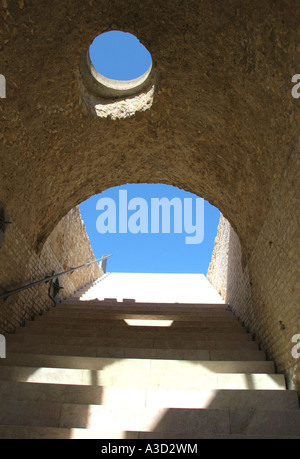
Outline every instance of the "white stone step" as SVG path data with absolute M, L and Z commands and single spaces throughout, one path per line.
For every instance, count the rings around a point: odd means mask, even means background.
M 50 321 L 46 319 L 43 321 L 37 321 L 27 322 L 26 327 L 18 327 L 15 332 L 18 334 L 56 333 L 73 334 L 80 334 L 84 335 L 88 334 L 105 333 L 116 334 L 120 333 L 148 334 L 160 335 L 164 334 L 173 336 L 177 335 L 181 336 L 187 334 L 195 335 L 210 334 L 218 334 L 222 333 L 228 336 L 233 335 L 246 336 L 250 338 L 251 334 L 247 333 L 245 327 L 239 326 L 224 327 L 206 326 L 203 324 L 196 326 L 195 322 L 193 327 L 173 326 L 172 321 L 152 321 L 158 323 L 155 325 L 146 324 L 146 321 L 129 321 L 121 324 L 116 321 L 107 324 L 102 321 L 90 321 L 86 323 L 76 320 L 72 323 Z
M 114 386 L 146 388 L 181 389 L 197 390 L 218 389 L 251 389 L 286 390 L 286 385 L 283 375 L 277 374 L 251 373 L 215 373 L 207 370 L 201 366 L 194 369 L 187 366 L 185 371 L 176 370 L 172 370 L 161 373 L 156 369 L 152 369 L 148 361 L 136 361 L 132 359 L 128 360 L 121 360 L 108 365 L 101 370 L 73 369 L 64 368 L 0 366 L 0 379 L 24 382 L 90 385 Z
M 214 349 L 258 349 L 258 344 L 254 341 L 236 338 L 228 339 L 222 336 L 218 337 L 218 335 L 214 336 L 211 335 L 206 338 L 200 336 L 194 339 L 188 335 L 182 336 L 166 336 L 151 337 L 151 335 L 144 336 L 128 335 L 123 338 L 122 336 L 115 336 L 106 335 L 97 337 L 89 336 L 63 336 L 31 334 L 21 334 L 9 334 L 5 335 L 7 345 L 10 343 L 23 343 L 28 344 L 32 343 L 39 344 L 55 344 L 90 346 L 110 346 L 148 348 L 199 349 L 207 350 Z
M 154 319 L 145 318 L 145 319 L 91 319 L 81 318 L 79 321 L 78 318 L 72 318 L 67 315 L 62 317 L 58 316 L 43 315 L 35 317 L 35 320 L 26 322 L 25 327 L 21 327 L 16 329 L 18 331 L 35 328 L 43 329 L 44 328 L 55 328 L 59 329 L 63 328 L 68 329 L 86 329 L 90 330 L 115 329 L 126 329 L 130 326 L 137 328 L 143 329 L 147 327 L 148 330 L 157 327 L 167 327 L 175 331 L 175 329 L 190 331 L 207 331 L 228 332 L 228 329 L 236 333 L 246 333 L 246 330 L 239 321 L 230 321 L 226 320 L 222 321 L 196 320 L 177 321 L 166 318 Z
M 110 395 L 114 388 L 107 388 L 99 386 L 85 386 L 77 384 L 62 384 L 48 383 L 48 384 L 32 382 L 18 382 L 10 380 L 0 380 L 0 406 L 3 400 L 28 401 L 35 401 L 61 403 L 94 404 L 105 404 L 108 395 Z M 134 389 L 124 389 L 124 394 L 125 400 L 134 400 L 133 395 Z M 144 406 L 146 405 L 139 401 L 142 400 L 139 396 L 139 390 L 135 388 L 136 403 L 140 406 Z M 105 400 L 104 393 L 107 392 L 106 398 Z M 144 389 L 142 393 L 146 393 Z M 144 395 L 143 402 L 145 397 Z
M 198 390 L 196 391 L 164 389 L 148 389 L 147 392 L 146 406 L 152 407 L 169 408 L 203 408 L 226 409 L 248 409 L 255 408 L 263 410 L 299 410 L 298 396 L 296 391 L 284 390 L 257 390 L 253 389 L 237 390 L 223 389 L 213 390 Z
M 0 426 L 0 439 L 87 439 L 110 440 L 170 440 L 191 439 L 196 441 L 203 439 L 300 439 L 300 435 L 296 436 L 284 435 L 280 434 L 276 435 L 266 435 L 256 434 L 251 435 L 241 434 L 203 434 L 200 432 L 194 435 L 179 433 L 140 432 L 118 431 L 116 430 L 112 431 L 74 428 L 36 427 L 5 425 Z M 197 449 L 199 453 L 199 444 Z M 190 447 L 194 447 L 193 443 Z
M 159 348 L 127 347 L 120 347 L 112 346 L 108 343 L 104 346 L 89 346 L 46 343 L 46 344 L 36 343 L 27 344 L 29 343 L 8 342 L 6 351 L 8 356 L 12 353 L 35 353 L 48 355 L 57 354 L 55 355 L 97 357 L 120 358 L 160 358 L 176 359 L 215 360 L 236 361 L 247 360 L 266 360 L 264 352 L 260 350 L 244 349 L 189 349 Z
M 224 390 L 174 390 L 121 387 L 117 386 L 106 386 L 92 385 L 88 386 L 75 384 L 59 384 L 51 383 L 43 384 L 31 382 L 17 382 L 9 380 L 0 380 L 0 402 L 9 400 L 22 401 L 35 401 L 59 403 L 92 404 L 104 405 L 114 407 L 130 408 L 135 407 L 180 408 L 203 408 L 226 409 L 257 408 L 267 410 L 300 410 L 296 391 L 280 390 Z
M 56 306 L 56 309 L 63 309 L 94 310 L 98 311 L 103 310 L 124 311 L 134 311 L 138 310 L 145 311 L 156 311 L 165 313 L 177 311 L 178 312 L 210 312 L 219 313 L 228 312 L 232 314 L 232 312 L 228 304 L 220 303 L 145 303 L 132 301 L 120 302 L 107 300 L 103 301 L 94 300 L 90 301 L 75 301 L 71 299 L 67 299 L 60 304 Z
M 89 330 L 88 328 L 84 329 L 45 328 L 35 327 L 29 328 L 18 328 L 16 335 L 23 335 L 25 338 L 15 338 L 16 340 L 25 341 L 29 337 L 39 335 L 46 336 L 77 337 L 100 338 L 105 336 L 111 338 L 116 337 L 129 338 L 134 337 L 163 339 L 167 338 L 174 339 L 203 340 L 222 340 L 220 341 L 231 340 L 252 341 L 252 335 L 245 333 L 237 332 L 229 330 L 227 332 L 209 331 L 190 331 L 178 329 L 174 330 L 167 328 L 159 327 L 149 330 L 150 327 L 129 327 L 126 329 L 108 328 Z
M 185 312 L 166 312 L 138 310 L 128 311 L 102 310 L 102 311 L 78 309 L 62 309 L 57 307 L 49 310 L 41 316 L 37 316 L 36 319 L 46 316 L 59 317 L 67 317 L 71 318 L 96 320 L 99 319 L 147 319 L 164 319 L 182 321 L 186 320 L 189 321 L 193 320 L 215 322 L 225 321 L 232 322 L 238 322 L 238 318 L 234 316 L 231 312 L 198 312 L 189 311 Z
M 187 361 L 175 360 L 168 360 L 158 359 L 156 360 L 150 360 L 150 368 L 152 373 L 163 374 L 170 372 L 173 374 L 180 373 L 195 375 L 199 371 L 203 372 L 214 373 L 266 373 L 275 374 L 275 369 L 273 361 L 258 361 L 254 362 L 240 361 L 203 361 L 191 360 Z
M 207 372 L 222 373 L 275 373 L 274 363 L 271 361 L 260 360 L 256 361 L 216 361 L 192 359 L 191 353 L 187 351 L 184 362 L 181 358 L 174 359 L 174 361 L 170 359 L 170 355 L 165 354 L 162 359 L 156 359 L 151 362 L 152 359 L 140 359 L 143 360 L 149 360 L 151 369 L 157 368 L 159 365 L 165 369 L 175 365 L 184 370 L 188 366 L 201 366 L 202 370 Z M 19 366 L 44 367 L 84 369 L 93 370 L 99 370 L 109 364 L 117 360 L 111 358 L 91 357 L 48 355 L 38 354 L 10 353 L 6 359 L 0 359 L 0 366 Z
M 264 354 L 226 304 L 160 304 L 105 301 L 80 302 L 73 299 L 48 311 L 7 337 L 7 359 L 0 359 L 0 438 L 126 438 L 130 439 L 223 438 L 293 438 L 300 435 L 300 413 L 297 392 L 286 390 L 285 376 L 275 373 L 274 363 L 266 360 Z
M 190 306 L 185 309 L 178 305 L 175 312 L 165 305 L 159 310 L 153 306 L 145 313 L 139 305 L 126 306 L 126 310 L 108 303 L 101 305 L 102 311 L 94 303 L 82 310 L 82 304 L 61 306 L 52 309 L 7 338 L 7 359 L 0 359 L 0 438 L 106 438 L 208 438 L 295 437 L 299 431 L 299 406 L 296 392 L 286 390 L 284 375 L 275 374 L 274 364 L 265 360 L 265 355 L 233 314 L 222 307 Z M 171 327 L 157 327 L 157 320 L 166 319 L 175 318 Z M 146 325 L 128 324 L 124 319 L 148 320 Z
M 0 425 L 0 439 L 85 439 L 122 440 L 127 439 L 134 440 L 139 438 L 141 432 L 127 432 L 114 430 L 114 431 L 109 432 L 105 430 L 101 431 L 101 430 L 71 428 L 71 429 L 55 427 L 20 426 L 12 425 Z
M 82 427 L 106 429 L 112 430 L 139 431 L 186 433 L 194 436 L 200 433 L 239 434 L 252 434 L 259 433 L 270 434 L 299 435 L 300 429 L 300 411 L 288 410 L 284 411 L 240 410 L 196 409 L 171 409 L 161 408 L 155 409 L 151 408 L 137 409 L 126 411 L 115 410 L 101 406 L 90 406 L 87 412 L 86 407 L 63 404 L 60 421 L 60 427 Z
M 126 409 L 95 405 L 64 404 L 47 402 L 19 402 L 9 401 L 2 401 L 0 415 L 0 425 L 25 425 L 46 427 L 81 428 L 95 429 L 104 431 L 151 432 L 156 435 L 168 433 L 193 436 L 221 434 L 264 435 L 273 435 L 299 436 L 300 428 L 300 411 L 290 410 L 275 411 L 271 410 L 247 409 L 234 410 L 224 409 L 203 409 L 151 408 L 147 407 Z

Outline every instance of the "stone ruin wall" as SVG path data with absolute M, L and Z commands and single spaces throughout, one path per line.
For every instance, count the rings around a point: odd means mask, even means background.
M 274 191 L 268 214 L 258 236 L 254 247 L 246 263 L 244 259 L 239 239 L 229 222 L 221 215 L 211 263 L 208 270 L 207 278 L 218 291 L 226 302 L 232 306 L 233 310 L 257 340 L 269 359 L 275 361 L 277 371 L 282 372 L 286 375 L 288 387 L 295 388 L 300 391 L 300 357 L 297 359 L 292 356 L 292 348 L 296 345 L 292 341 L 293 336 L 300 333 L 300 307 L 299 303 L 300 283 L 299 247 L 300 235 L 299 227 L 300 215 L 299 199 L 296 185 L 300 183 L 300 159 L 296 150 L 291 156 L 281 179 L 281 186 Z
M 75 207 L 62 219 L 52 232 L 44 245 L 40 255 L 32 250 L 24 235 L 13 221 L 7 228 L 0 252 L 0 292 L 9 291 L 27 284 L 50 276 L 53 272 L 58 273 L 80 265 L 95 259 L 85 227 L 80 214 L 79 208 Z M 33 287 L 0 301 L 0 333 L 12 332 L 26 320 L 33 320 L 35 316 L 46 310 L 54 304 L 48 294 L 50 283 L 48 282 Z M 60 277 L 59 282 L 62 287 L 57 297 L 61 299 L 66 298 L 82 287 L 100 277 L 103 273 L 97 262 L 89 266 Z

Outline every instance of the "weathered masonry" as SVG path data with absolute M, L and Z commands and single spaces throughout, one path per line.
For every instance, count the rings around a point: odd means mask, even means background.
M 94 1 L 71 0 L 44 2 L 2 1 L 0 8 L 0 71 L 6 82 L 6 98 L 0 98 L 0 201 L 10 219 L 0 251 L 0 283 L 3 290 L 27 281 L 35 270 L 34 277 L 42 270 L 51 272 L 53 263 L 47 260 L 41 268 L 36 268 L 47 248 L 48 238 L 60 220 L 82 201 L 107 188 L 127 183 L 160 183 L 171 184 L 197 194 L 219 208 L 226 220 L 215 253 L 215 270 L 227 243 L 228 249 L 222 277 L 228 266 L 227 286 L 222 288 L 236 313 L 240 315 L 281 371 L 286 374 L 292 387 L 299 387 L 299 360 L 292 357 L 292 335 L 300 332 L 299 283 L 299 147 L 300 101 L 291 95 L 292 76 L 299 73 L 300 51 L 299 0 L 278 1 L 268 0 L 261 1 L 175 0 L 137 1 L 106 0 Z M 82 69 L 82 60 L 95 36 L 109 30 L 127 31 L 138 37 L 151 53 L 153 65 L 150 75 L 136 93 L 103 92 L 91 82 L 87 67 Z M 15 309 L 7 304 L 1 316 L 1 327 L 10 327 L 22 317 L 23 311 L 14 320 Z M 220 280 L 211 266 L 210 277 L 216 286 Z M 28 315 L 34 312 L 24 299 L 23 310 Z

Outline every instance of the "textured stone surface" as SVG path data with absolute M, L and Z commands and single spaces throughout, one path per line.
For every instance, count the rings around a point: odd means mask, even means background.
M 41 252 L 48 237 L 57 224 L 72 208 L 92 195 L 110 187 L 131 182 L 167 183 L 198 194 L 219 208 L 239 237 L 243 263 L 249 277 L 252 306 L 239 304 L 240 313 L 280 368 L 295 374 L 297 364 L 290 355 L 291 333 L 299 333 L 299 267 L 299 197 L 299 101 L 291 96 L 291 77 L 299 71 L 299 0 L 274 1 L 245 0 L 185 0 L 142 1 L 133 0 L 125 6 L 122 0 L 85 1 L 81 0 L 25 1 L 2 1 L 0 8 L 0 69 L 7 82 L 7 98 L 1 100 L 0 197 L 13 223 L 9 231 L 17 235 L 11 240 L 8 231 L 1 252 L 1 286 L 6 287 L 14 281 L 40 273 L 34 249 Z M 134 33 L 151 52 L 156 72 L 156 90 L 151 108 L 126 119 L 114 120 L 92 116 L 80 101 L 82 95 L 77 80 L 80 58 L 97 35 L 112 28 Z M 240 288 L 241 282 L 235 282 L 234 292 Z M 16 262 L 15 254 L 25 254 Z M 30 272 L 29 263 L 38 271 Z
M 242 254 L 239 239 L 227 220 L 221 216 L 212 259 L 207 275 L 209 280 L 244 323 L 248 331 L 254 335 L 266 353 L 267 357 L 275 360 L 277 369 L 285 373 L 289 387 L 300 391 L 300 372 L 299 359 L 294 358 L 292 354 L 292 337 L 300 332 L 299 286 L 300 288 L 299 276 L 297 243 L 299 230 L 298 223 L 299 209 L 293 207 L 295 200 L 291 199 L 287 205 L 285 199 L 290 193 L 286 190 L 279 195 L 284 202 L 280 205 L 280 200 L 276 200 L 276 208 L 265 223 L 264 228 L 257 240 L 257 245 L 252 253 L 247 266 L 243 268 Z M 299 168 L 294 168 L 294 174 L 299 174 Z M 284 182 L 285 188 L 289 187 L 288 182 Z M 284 244 L 291 249 L 284 250 Z
M 255 435 L 280 437 L 282 435 L 298 437 L 300 415 L 297 392 L 286 390 L 285 379 L 282 374 L 275 374 L 273 362 L 261 361 L 232 361 L 232 349 L 226 361 L 205 360 L 181 360 L 173 346 L 168 356 L 148 358 L 144 355 L 127 357 L 119 355 L 126 345 L 125 339 L 120 341 L 119 348 L 110 348 L 111 358 L 79 357 L 77 349 L 85 345 L 78 342 L 69 357 L 66 352 L 68 346 L 64 345 L 60 356 L 56 354 L 47 326 L 55 321 L 61 326 L 60 310 L 68 310 L 71 317 L 75 308 L 70 303 L 58 305 L 36 322 L 36 330 L 43 329 L 42 338 L 47 340 L 50 346 L 46 355 L 40 355 L 42 346 L 36 345 L 32 353 L 26 353 L 24 343 L 29 343 L 41 334 L 32 334 L 32 327 L 26 327 L 8 340 L 8 358 L 0 362 L 0 398 L 3 408 L 0 414 L 1 427 L 0 438 L 13 438 L 19 430 L 20 437 L 63 435 L 63 431 L 43 430 L 47 427 L 83 429 L 77 436 L 104 436 L 109 439 L 114 438 L 122 431 L 125 439 L 137 434 L 138 438 L 153 438 L 154 434 L 164 438 L 188 438 L 209 435 L 214 438 L 222 433 L 233 439 L 237 435 Z M 100 322 L 103 314 L 102 307 L 110 306 L 111 310 L 117 312 L 120 308 L 120 303 L 105 301 L 97 305 L 93 302 L 84 302 L 93 308 Z M 134 327 L 124 323 L 122 328 L 137 336 L 132 346 L 133 352 L 141 351 L 139 326 Z M 150 331 L 154 343 L 156 334 L 163 334 L 175 343 L 172 326 L 163 328 L 152 326 Z M 200 305 L 194 323 L 203 326 L 202 310 L 210 311 L 211 317 L 218 313 L 213 305 Z M 185 320 L 177 321 L 176 334 L 180 329 L 182 346 L 190 337 L 189 329 L 185 325 Z M 22 338 L 18 354 L 10 351 L 11 338 Z M 115 326 L 112 326 L 111 337 L 120 338 L 119 319 L 115 319 Z M 247 350 L 245 339 L 236 343 L 235 348 L 241 351 Z M 140 316 L 151 314 L 148 304 L 144 304 Z M 165 312 L 165 305 L 156 305 L 158 315 Z M 130 311 L 131 304 L 123 303 L 124 315 Z M 186 304 L 177 304 L 178 310 L 184 313 Z M 78 321 L 79 330 L 85 331 L 84 322 Z M 237 321 L 232 321 L 232 331 L 235 332 Z M 69 431 L 64 431 L 66 437 L 73 438 Z M 154 344 L 153 351 L 161 350 Z M 36 431 L 37 426 L 43 426 L 42 430 Z M 29 432 L 25 427 L 35 427 Z M 95 429 L 99 432 L 93 433 L 88 429 Z M 74 337 L 82 334 L 74 332 Z M 210 317 L 203 321 L 209 323 Z
M 158 2 L 145 1 L 141 9 L 139 1 L 134 0 L 125 8 L 122 0 L 82 1 L 55 1 L 49 2 L 25 2 L 23 8 L 16 2 L 5 2 L 1 9 L 1 71 L 7 80 L 7 98 L 1 102 L 1 198 L 10 216 L 28 236 L 32 245 L 40 247 L 60 219 L 79 202 L 106 188 L 128 182 L 164 182 L 197 193 L 219 208 L 237 231 L 244 246 L 252 247 L 269 207 L 271 192 L 277 184 L 287 160 L 297 143 L 299 122 L 299 104 L 291 95 L 291 76 L 296 73 L 299 53 L 298 1 L 281 2 L 265 1 L 263 9 L 259 0 L 250 3 L 236 0 L 226 2 L 169 0 Z M 76 79 L 81 54 L 86 50 L 96 35 L 110 29 L 120 29 L 135 34 L 151 53 L 158 77 L 157 91 L 152 108 L 129 119 L 116 121 L 89 116 L 79 102 Z
M 1 292 L 9 291 L 42 279 L 55 273 L 59 273 L 95 259 L 85 228 L 80 215 L 79 209 L 76 207 L 67 214 L 60 222 L 50 235 L 39 254 L 34 251 L 26 238 L 15 224 L 10 224 L 5 234 L 5 243 L 0 250 L 0 270 Z M 0 303 L 0 331 L 5 332 L 12 332 L 25 321 L 31 320 L 54 304 L 49 295 L 49 283 L 44 283 L 11 296 Z M 85 268 L 73 272 L 59 278 L 61 289 L 56 299 L 66 298 L 82 287 L 104 274 L 96 263 Z

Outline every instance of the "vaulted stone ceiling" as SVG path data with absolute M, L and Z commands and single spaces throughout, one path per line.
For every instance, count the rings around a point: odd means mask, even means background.
M 229 0 L 225 2 L 217 0 L 132 0 L 128 2 L 121 0 L 58 0 L 44 1 L 2 0 L 0 7 L 0 71 L 7 81 L 7 98 L 0 100 L 1 138 L 0 163 L 1 170 L 0 189 L 1 200 L 12 220 L 26 233 L 33 247 L 39 248 L 61 218 L 73 207 L 90 196 L 107 188 L 129 182 L 167 183 L 198 194 L 219 208 L 238 233 L 245 251 L 250 250 L 264 219 L 272 198 L 272 191 L 276 188 L 289 157 L 296 147 L 299 129 L 299 102 L 291 97 L 291 77 L 300 70 L 299 0 Z M 153 104 L 150 109 L 125 119 L 115 120 L 93 116 L 79 100 L 78 74 L 81 57 L 98 34 L 113 29 L 127 31 L 137 36 L 152 54 L 156 84 Z

